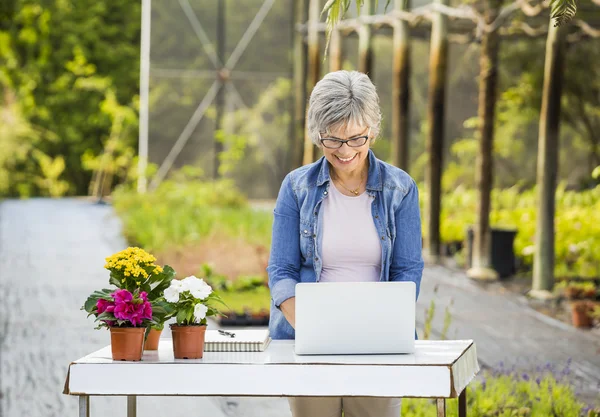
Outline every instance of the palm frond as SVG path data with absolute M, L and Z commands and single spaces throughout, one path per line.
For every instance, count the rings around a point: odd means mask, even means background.
M 554 19 L 555 26 L 560 26 L 572 20 L 575 15 L 577 11 L 577 0 L 551 0 L 551 18 Z
M 327 55 L 328 47 L 329 46 L 331 34 L 335 26 L 341 19 L 349 9 L 352 0 L 328 0 L 322 10 L 321 16 L 325 13 L 327 13 L 327 17 L 326 22 L 327 26 L 326 37 L 326 45 L 324 55 L 324 59 Z M 357 0 L 357 8 L 360 9 L 365 0 Z

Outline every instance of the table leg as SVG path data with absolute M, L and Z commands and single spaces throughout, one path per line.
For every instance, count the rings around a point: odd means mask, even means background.
M 445 398 L 438 398 L 437 401 L 437 417 L 446 417 L 446 403 Z
M 135 395 L 131 396 L 127 396 L 127 417 L 136 417 L 137 412 L 137 408 L 136 397 Z
M 467 415 L 467 389 L 465 386 L 465 388 L 461 393 L 459 396 L 458 401 L 458 417 L 466 417 Z
M 79 398 L 79 417 L 88 417 L 90 416 L 90 412 L 89 401 L 90 401 L 89 396 L 85 395 L 80 395 Z

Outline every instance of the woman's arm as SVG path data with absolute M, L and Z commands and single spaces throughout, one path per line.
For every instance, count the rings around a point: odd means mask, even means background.
M 413 281 L 416 285 L 416 293 L 418 298 L 424 264 L 422 256 L 422 236 L 418 189 L 413 179 L 410 187 L 395 214 L 396 239 L 392 251 L 392 256 L 390 268 L 390 281 Z
M 299 209 L 297 200 L 293 190 L 289 173 L 282 183 L 274 210 L 274 220 L 273 224 L 271 249 L 268 268 L 269 284 L 272 299 L 276 307 L 281 309 L 285 317 L 293 328 L 295 321 L 295 286 L 300 280 L 300 271 L 301 261 L 299 229 Z

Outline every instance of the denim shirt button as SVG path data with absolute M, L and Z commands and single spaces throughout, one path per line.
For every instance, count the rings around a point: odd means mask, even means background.
M 304 234 L 308 234 L 308 230 L 304 230 Z
M 328 191 L 324 191 L 324 195 L 327 195 L 328 193 Z
M 383 236 L 381 236 L 381 240 L 384 241 L 385 239 L 385 237 Z

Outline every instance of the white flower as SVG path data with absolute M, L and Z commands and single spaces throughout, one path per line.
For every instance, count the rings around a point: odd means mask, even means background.
M 179 299 L 180 291 L 175 287 L 171 285 L 166 290 L 165 288 L 164 294 L 165 300 L 171 303 L 175 303 L 179 301 Z
M 180 293 L 180 292 L 184 291 L 184 284 L 181 280 L 175 279 L 173 279 L 170 284 L 170 288 L 171 287 L 175 289 Z
M 208 312 L 208 307 L 202 304 L 197 304 L 194 308 L 194 317 L 196 322 L 201 322 L 206 316 L 207 310 Z
M 200 279 L 194 276 L 190 276 L 182 280 L 183 285 L 185 290 L 190 291 L 191 295 L 196 298 L 202 300 L 206 299 L 212 292 L 212 288 L 202 279 Z

